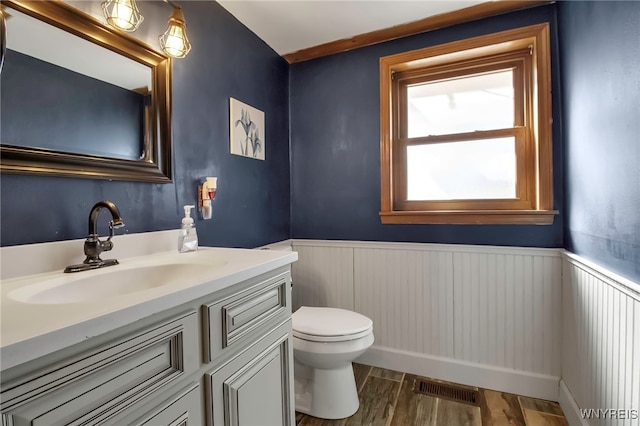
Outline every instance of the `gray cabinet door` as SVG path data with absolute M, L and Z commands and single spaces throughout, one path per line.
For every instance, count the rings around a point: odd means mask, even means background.
M 287 322 L 272 332 L 266 337 L 240 354 L 233 360 L 208 375 L 208 402 L 209 424 L 216 426 L 280 426 L 292 424 L 293 410 L 290 381 L 291 371 L 290 322 Z

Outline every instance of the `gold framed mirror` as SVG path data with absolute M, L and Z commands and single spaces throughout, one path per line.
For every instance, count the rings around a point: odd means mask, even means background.
M 140 41 L 102 23 L 97 19 L 59 0 L 41 1 L 2 0 L 3 14 L 6 20 L 6 36 L 7 46 L 2 73 L 2 116 L 0 120 L 0 172 L 7 173 L 40 174 L 100 179 L 171 183 L 171 58 Z M 63 57 L 70 57 L 74 65 L 61 64 Z M 42 48 L 46 40 L 53 45 Z M 31 48 L 43 53 L 32 54 Z M 76 45 L 89 50 L 76 50 Z M 35 47 L 22 47 L 24 43 Z M 87 67 L 94 70 L 85 72 Z

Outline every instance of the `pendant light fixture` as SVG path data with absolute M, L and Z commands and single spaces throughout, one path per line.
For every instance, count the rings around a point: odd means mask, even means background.
M 136 30 L 145 18 L 140 13 L 136 4 L 135 0 L 107 0 L 102 3 L 102 8 L 106 19 L 109 24 L 126 32 L 132 32 Z
M 180 6 L 171 0 L 162 0 L 173 7 L 173 11 L 168 22 L 168 27 L 164 34 L 159 36 L 160 45 L 163 51 L 168 55 L 175 58 L 183 58 L 189 53 L 191 46 L 186 33 L 186 23 L 183 12 Z M 135 0 L 106 0 L 102 3 L 102 7 L 107 23 L 126 32 L 134 32 L 140 25 L 144 19 L 139 11 Z
M 186 22 L 181 8 L 171 1 L 167 1 L 174 9 L 170 17 L 168 29 L 159 37 L 160 45 L 165 53 L 175 58 L 184 58 L 189 52 L 191 48 L 186 32 Z

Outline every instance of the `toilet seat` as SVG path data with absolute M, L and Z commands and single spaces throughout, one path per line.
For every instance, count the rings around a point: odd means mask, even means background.
M 303 306 L 293 313 L 292 318 L 292 322 L 293 336 L 305 340 L 317 342 L 338 342 L 358 339 L 366 336 L 372 332 L 373 324 L 371 320 L 365 316 L 351 311 L 336 308 L 314 307 L 307 307 Z
M 293 336 L 297 338 L 313 342 L 339 342 L 353 340 L 358 339 L 364 337 L 372 332 L 372 328 L 371 328 L 362 332 L 348 335 L 328 336 L 323 336 L 311 335 L 294 331 L 293 332 Z

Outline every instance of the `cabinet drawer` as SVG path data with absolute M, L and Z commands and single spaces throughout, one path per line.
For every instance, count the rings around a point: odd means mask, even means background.
M 176 379 L 194 371 L 198 364 L 197 350 L 191 349 L 197 347 L 197 313 L 193 311 L 179 317 L 131 335 L 87 353 L 75 356 L 63 363 L 57 364 L 36 373 L 18 383 L 4 385 L 2 393 L 2 417 L 5 424 L 24 424 L 49 426 L 59 424 L 78 425 L 91 425 L 109 423 L 119 416 L 136 408 Z
M 209 362 L 220 357 L 224 358 L 224 354 L 231 349 L 239 349 L 248 336 L 254 334 L 258 337 L 278 323 L 286 320 L 289 316 L 291 311 L 290 303 L 290 278 L 287 272 L 265 280 L 204 307 L 205 345 L 205 362 Z
M 159 405 L 156 409 L 133 422 L 124 421 L 120 424 L 129 424 L 137 426 L 200 426 L 203 424 L 201 402 L 200 386 L 194 383 L 189 386 L 168 400 Z

